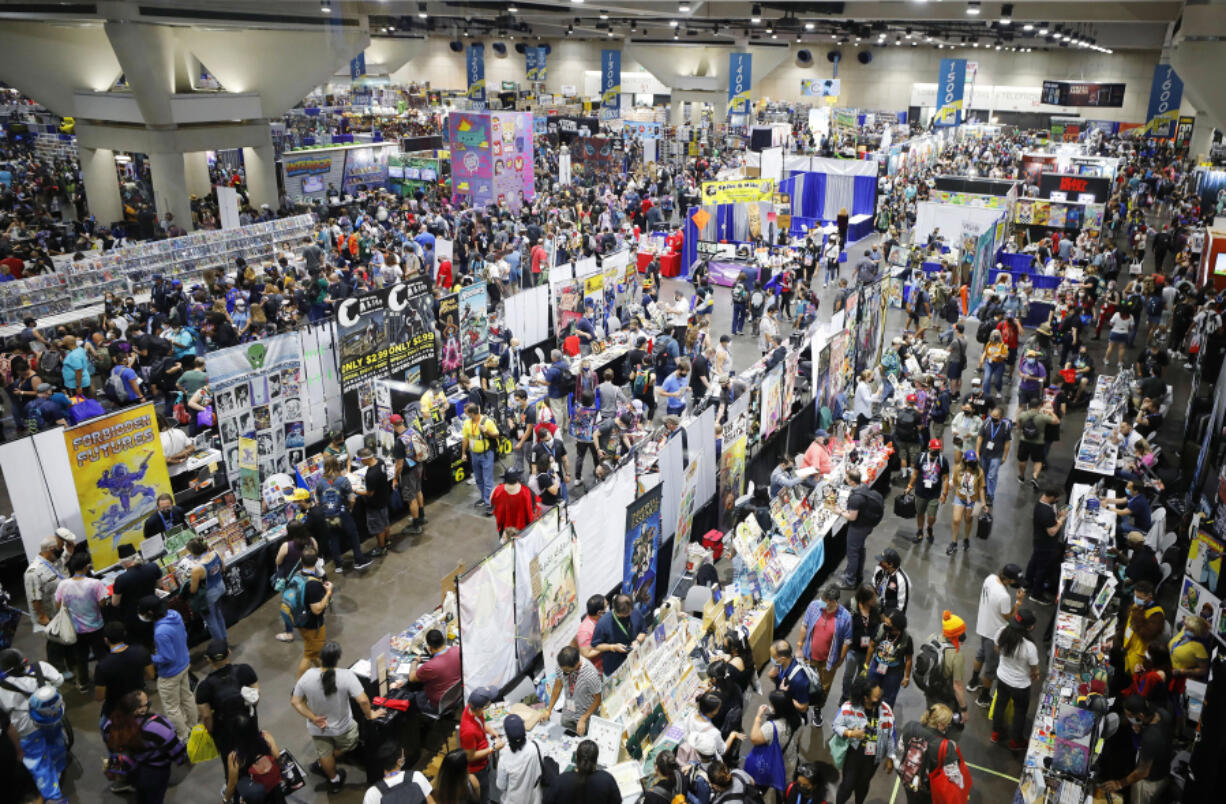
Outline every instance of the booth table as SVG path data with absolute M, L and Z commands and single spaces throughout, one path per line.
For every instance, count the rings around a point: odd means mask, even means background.
M 849 218 L 849 224 L 847 232 L 847 239 L 848 243 L 843 246 L 854 243 L 870 235 L 873 230 L 873 216 L 869 214 L 861 214 Z
M 637 267 L 639 273 L 645 273 L 648 266 L 653 258 L 659 258 L 661 276 L 674 277 L 680 275 L 681 259 L 680 254 L 654 254 L 640 251 L 637 255 Z

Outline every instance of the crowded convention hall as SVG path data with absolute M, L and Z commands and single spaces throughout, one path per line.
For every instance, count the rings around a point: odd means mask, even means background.
M 163 804 L 1150 804 L 1222 802 L 1226 777 L 1226 173 L 1226 4 L 1137 0 L 880 2 L 292 0 L 108 0 L 96 3 L 0 3 L 0 802 Z

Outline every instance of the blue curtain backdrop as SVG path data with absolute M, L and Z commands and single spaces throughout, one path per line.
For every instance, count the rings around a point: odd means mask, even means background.
M 791 195 L 791 214 L 796 217 L 813 218 L 820 218 L 824 207 L 826 192 L 826 173 L 801 173 L 780 182 L 780 191 Z
M 853 216 L 864 214 L 875 214 L 875 199 L 877 183 L 877 178 L 870 176 L 855 176 L 854 181 L 854 201 L 849 213 Z

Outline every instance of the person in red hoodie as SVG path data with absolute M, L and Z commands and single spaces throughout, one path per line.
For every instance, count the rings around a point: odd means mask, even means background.
M 528 526 L 536 517 L 538 506 L 534 493 L 526 486 L 521 483 L 522 475 L 520 470 L 512 469 L 505 471 L 503 482 L 494 488 L 490 501 L 500 539 L 511 538 Z

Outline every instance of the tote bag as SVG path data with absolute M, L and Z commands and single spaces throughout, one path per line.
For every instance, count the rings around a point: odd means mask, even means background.
M 968 768 L 961 755 L 960 751 L 955 744 L 956 761 L 953 756 L 946 763 L 946 751 L 949 741 L 943 740 L 939 752 L 938 765 L 929 773 L 929 785 L 933 804 L 967 804 L 972 783 Z
M 77 634 L 67 607 L 63 604 L 46 627 L 48 637 L 58 643 L 64 645 L 74 645 L 77 641 Z
M 752 776 L 756 784 L 760 786 L 768 786 L 782 792 L 786 786 L 787 778 L 783 752 L 778 740 L 778 733 L 776 728 L 769 744 L 754 746 L 744 760 L 744 770 Z

